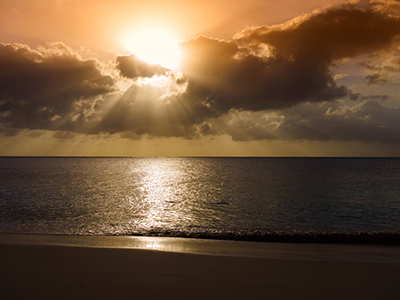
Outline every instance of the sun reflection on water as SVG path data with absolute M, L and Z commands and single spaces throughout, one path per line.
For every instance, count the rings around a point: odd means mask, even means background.
M 183 187 L 180 183 L 185 174 L 175 165 L 173 161 L 156 159 L 153 159 L 146 164 L 146 168 L 140 187 L 143 194 L 143 202 L 141 214 L 143 218 L 141 220 L 139 226 L 147 229 L 164 227 L 170 224 L 176 224 L 178 220 L 184 218 L 183 212 L 175 204 L 182 192 Z

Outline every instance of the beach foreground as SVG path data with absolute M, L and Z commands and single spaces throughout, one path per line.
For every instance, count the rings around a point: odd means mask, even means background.
M 208 253 L 204 254 L 147 250 L 136 248 L 65 246 L 42 243 L 24 243 L 3 235 L 0 241 L 0 299 L 7 299 L 354 299 L 400 299 L 400 262 L 397 255 L 399 248 L 388 248 L 391 255 L 391 260 L 379 259 L 373 260 L 369 259 L 353 260 L 305 258 L 300 254 L 287 256 L 269 255 L 225 255 Z M 292 248 L 294 254 L 296 248 L 301 249 L 303 245 L 291 244 L 283 246 L 287 249 Z M 234 246 L 236 242 L 232 243 L 227 242 L 226 247 Z M 329 249 L 330 245 L 323 245 L 320 249 Z M 369 249 L 365 245 L 358 249 Z M 239 242 L 240 247 L 245 244 Z

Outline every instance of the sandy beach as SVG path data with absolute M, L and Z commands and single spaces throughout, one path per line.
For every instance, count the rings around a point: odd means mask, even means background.
M 181 239 L 186 246 L 180 250 L 166 251 L 161 238 L 157 247 L 157 238 L 149 238 L 151 248 L 142 243 L 147 238 L 129 239 L 142 242 L 141 247 L 118 246 L 109 242 L 114 238 L 117 242 L 119 237 L 84 237 L 77 243 L 66 242 L 61 244 L 62 237 L 55 238 L 53 244 L 48 241 L 53 239 L 48 237 L 43 239 L 13 235 L 1 235 L 0 242 L 0 299 L 7 299 L 354 299 L 400 299 L 400 247 L 347 246 L 329 245 L 276 244 L 214 241 L 209 242 L 186 239 Z M 94 241 L 98 246 L 82 245 L 82 241 Z M 340 253 L 354 253 L 342 259 Z M 203 250 L 193 251 L 194 248 L 198 249 L 203 244 Z M 248 251 L 234 249 L 242 249 L 248 245 Z M 196 246 L 189 247 L 191 243 Z

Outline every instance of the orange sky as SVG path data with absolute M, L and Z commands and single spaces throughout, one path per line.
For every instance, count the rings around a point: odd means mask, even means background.
M 0 155 L 107 155 L 262 156 L 399 156 L 400 152 L 400 88 L 400 2 L 394 1 L 353 1 L 344 7 L 345 1 L 315 0 L 311 1 L 219 0 L 207 1 L 55 0 L 2 0 L 0 7 Z M 150 65 L 133 49 L 126 48 L 126 41 L 146 25 L 166 29 L 179 43 L 181 61 L 178 69 L 173 70 L 168 66 Z M 152 44 L 161 50 L 166 45 Z
M 283 1 L 247 0 L 212 0 L 198 1 L 184 0 L 172 1 L 168 0 L 146 1 L 118 0 L 4 0 L 0 2 L 0 36 L 3 42 L 9 42 L 28 43 L 32 45 L 49 41 L 61 41 L 72 47 L 89 47 L 97 51 L 122 51 L 119 41 L 119 36 L 133 30 L 144 23 L 156 22 L 170 28 L 178 38 L 183 40 L 200 35 L 204 35 L 216 38 L 230 39 L 237 32 L 249 26 L 278 24 L 291 19 L 301 14 L 328 6 L 347 2 L 342 0 L 324 0 L 302 1 L 289 0 Z

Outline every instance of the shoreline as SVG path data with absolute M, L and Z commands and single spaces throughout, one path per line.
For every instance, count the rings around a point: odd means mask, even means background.
M 171 237 L 122 236 L 90 236 L 19 234 L 0 234 L 0 245 L 8 244 L 23 245 L 56 246 L 63 246 L 93 248 L 114 248 L 148 250 L 207 255 L 262 258 L 277 259 L 316 260 L 343 261 L 400 263 L 400 246 L 394 245 L 335 244 L 260 242 L 193 238 Z
M 87 237 L 66 237 L 44 236 L 0 235 L 0 299 L 7 299 L 234 299 L 400 299 L 400 248 L 385 246 L 285 244 L 197 240 L 166 238 Z M 173 251 L 166 251 L 164 245 L 181 245 Z M 150 246 L 138 246 L 145 239 Z M 336 255 L 347 255 L 348 256 L 337 259 Z M 63 245 L 60 238 L 66 238 Z

